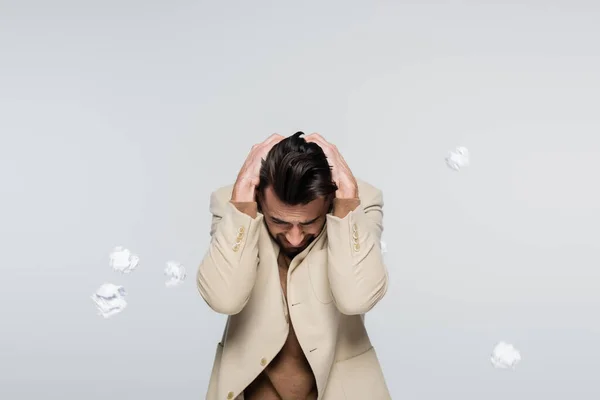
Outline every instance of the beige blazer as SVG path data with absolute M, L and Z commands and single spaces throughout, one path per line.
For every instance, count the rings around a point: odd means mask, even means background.
M 325 227 L 310 246 L 292 260 L 287 277 L 288 305 L 281 289 L 277 260 L 279 248 L 269 235 L 260 212 L 255 219 L 241 212 L 230 202 L 233 185 L 220 188 L 211 194 L 210 207 L 212 217 L 210 246 L 197 271 L 197 285 L 201 295 L 213 311 L 229 315 L 221 342 L 217 344 L 215 358 L 206 399 L 211 400 L 243 399 L 243 391 L 278 353 L 286 340 L 289 328 L 288 319 L 292 321 L 300 344 L 316 378 L 319 400 L 382 400 L 391 398 L 379 362 L 364 325 L 364 314 L 373 308 L 388 290 L 388 273 L 383 261 L 380 245 L 382 231 L 383 203 L 382 192 L 366 182 L 358 181 L 360 205 L 342 219 L 328 213 Z

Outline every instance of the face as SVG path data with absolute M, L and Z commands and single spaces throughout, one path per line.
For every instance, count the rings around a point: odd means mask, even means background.
M 322 197 L 315 200 L 305 205 L 299 205 L 291 206 L 281 202 L 276 196 L 271 187 L 267 187 L 264 191 L 264 195 L 259 200 L 262 213 L 269 232 L 287 256 L 292 257 L 303 251 L 319 234 L 323 228 L 326 221 L 326 215 L 329 209 L 330 201 Z

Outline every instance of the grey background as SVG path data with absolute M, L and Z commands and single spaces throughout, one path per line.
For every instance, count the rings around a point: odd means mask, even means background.
M 392 282 L 386 298 L 367 317 L 368 328 L 379 354 L 394 399 L 600 399 L 599 373 L 600 343 L 599 203 L 600 5 L 592 1 L 501 2 L 472 1 L 416 2 L 368 1 L 242 2 L 105 0 L 101 1 L 0 1 L 0 228 L 2 287 L 0 291 L 0 399 L 203 399 L 215 350 L 225 318 L 210 311 L 197 292 L 193 278 L 209 240 L 208 196 L 216 187 L 232 183 L 251 146 L 273 133 L 319 132 L 339 147 L 355 174 L 384 191 L 386 258 Z M 89 296 L 105 281 L 124 285 L 128 293 L 126 311 L 107 320 L 98 316 Z M 515 371 L 494 370 L 488 357 L 499 339 L 515 344 L 524 358 Z M 124 245 L 141 256 L 140 267 L 124 277 L 108 267 L 108 254 L 115 245 Z M 166 289 L 162 272 L 167 259 L 177 259 L 188 268 L 188 280 L 180 288 Z M 472 166 L 457 173 L 444 166 L 446 152 L 462 144 L 472 153 Z

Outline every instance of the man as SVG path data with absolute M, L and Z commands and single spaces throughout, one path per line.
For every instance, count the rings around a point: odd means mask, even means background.
M 355 178 L 337 149 L 316 133 L 302 137 L 302 131 L 287 138 L 275 134 L 253 147 L 234 184 L 217 190 L 211 194 L 210 207 L 212 217 L 210 246 L 198 269 L 197 282 L 200 294 L 213 310 L 229 316 L 222 339 L 217 348 L 206 400 L 382 400 L 390 397 L 379 362 L 364 325 L 364 316 L 386 293 L 388 282 L 387 271 L 382 259 L 380 240 L 382 232 L 383 203 L 381 191 Z

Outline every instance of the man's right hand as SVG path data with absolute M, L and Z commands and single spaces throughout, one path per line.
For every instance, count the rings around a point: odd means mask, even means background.
M 231 201 L 238 202 L 255 202 L 255 190 L 260 181 L 260 171 L 262 164 L 262 159 L 264 159 L 273 146 L 285 138 L 278 134 L 273 134 L 263 142 L 253 146 L 249 154 L 238 175 L 233 189 Z

